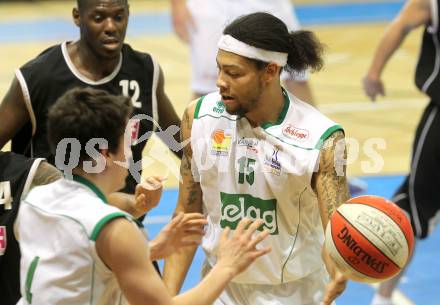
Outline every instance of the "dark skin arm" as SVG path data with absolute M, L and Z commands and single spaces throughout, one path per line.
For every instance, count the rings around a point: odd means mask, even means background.
M 332 214 L 339 206 L 350 198 L 346 175 L 346 167 L 344 163 L 347 155 L 344 134 L 342 131 L 336 131 L 325 141 L 320 153 L 319 168 L 312 178 L 312 186 L 318 198 L 318 207 L 320 212 L 323 228 L 325 229 Z M 344 291 L 346 287 L 347 278 L 341 272 L 337 270 L 334 264 L 328 255 L 324 246 L 322 256 L 331 278 L 331 282 L 327 285 L 323 301 L 323 305 L 328 305 Z
M 2 101 L 0 105 L 0 120 L 1 124 L 0 133 L 0 149 L 4 147 L 9 140 L 29 121 L 29 114 L 27 109 L 25 103 L 22 91 L 18 81 L 15 76 L 8 91 Z
M 171 126 L 180 127 L 181 122 L 170 100 L 165 91 L 165 81 L 162 69 L 160 68 L 158 84 L 156 92 L 157 99 L 159 120 L 159 124 L 164 131 Z M 177 147 L 172 147 L 167 139 L 162 136 L 161 137 L 162 140 L 180 160 L 183 154 L 181 149 L 174 149 Z M 180 136 L 178 132 L 177 132 L 172 135 L 176 143 L 180 143 Z

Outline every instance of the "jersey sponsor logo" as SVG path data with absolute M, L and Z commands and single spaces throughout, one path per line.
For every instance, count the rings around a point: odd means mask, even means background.
M 0 205 L 2 205 L 4 206 L 4 210 L 8 210 L 12 209 L 12 205 L 13 199 L 11 195 L 11 186 L 10 181 L 3 181 L 1 182 L 0 183 Z
M 246 218 L 253 220 L 260 219 L 264 221 L 263 225 L 258 229 L 261 231 L 265 229 L 272 235 L 278 235 L 277 212 L 276 199 L 270 199 L 266 200 L 247 194 L 230 194 L 221 192 L 220 194 L 222 206 L 221 209 L 221 217 L 220 226 L 223 228 L 228 227 L 234 230 L 237 226 L 241 219 Z
M 223 102 L 221 101 L 217 101 L 216 105 L 217 106 L 213 107 L 213 112 L 220 114 L 222 114 L 224 112 L 225 108 L 225 106 Z
M 7 234 L 6 227 L 4 226 L 0 226 L 0 255 L 4 255 L 5 251 L 6 251 L 7 241 Z
M 222 129 L 217 129 L 212 133 L 211 138 L 211 154 L 217 156 L 228 156 L 231 145 L 231 141 L 232 135 L 230 131 L 226 131 Z
M 140 120 L 138 119 L 130 119 L 129 121 L 130 127 L 131 141 L 131 145 L 135 145 L 138 144 L 138 139 L 140 127 Z
M 283 128 L 282 133 L 283 131 L 283 135 L 287 137 L 298 141 L 301 142 L 305 141 L 309 136 L 309 131 L 305 129 L 298 128 L 294 126 L 291 124 L 286 124 Z
M 272 152 L 271 156 L 265 155 L 264 163 L 265 167 L 268 171 L 269 172 L 278 176 L 282 175 L 281 174 L 281 164 L 278 159 L 279 149 L 277 148 L 273 148 L 273 152 Z
M 248 151 L 251 151 L 255 153 L 258 153 L 258 145 L 259 141 L 257 139 L 253 138 L 246 138 L 242 137 L 237 140 L 237 145 L 242 147 L 246 147 Z

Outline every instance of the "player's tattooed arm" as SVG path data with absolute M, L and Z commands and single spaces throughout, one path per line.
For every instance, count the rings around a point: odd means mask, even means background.
M 346 174 L 346 167 L 345 163 L 347 154 L 344 135 L 343 131 L 336 131 L 325 141 L 320 152 L 319 167 L 312 177 L 312 186 L 317 196 L 322 223 L 324 228 L 325 228 L 330 217 L 335 210 L 343 203 L 350 198 Z
M 180 134 L 181 142 L 186 144 L 183 148 L 183 153 L 180 171 L 181 179 L 180 184 L 178 208 L 175 212 L 202 212 L 202 194 L 200 184 L 194 180 L 192 169 L 192 162 L 193 154 L 191 144 L 189 140 L 191 136 L 191 130 L 196 102 L 192 102 L 185 111 L 182 120 Z
M 36 186 L 49 184 L 63 177 L 61 172 L 56 168 L 47 162 L 43 160 L 39 165 L 31 184 L 31 188 Z
M 326 140 L 320 152 L 319 167 L 312 177 L 312 186 L 317 195 L 322 224 L 325 229 L 330 218 L 334 211 L 343 203 L 348 200 L 350 196 L 348 188 L 346 174 L 346 167 L 345 163 L 347 154 L 343 131 L 336 131 Z M 332 303 L 335 298 L 342 294 L 346 287 L 347 279 L 336 267 L 324 246 L 322 249 L 322 258 L 331 277 L 331 281 L 327 284 L 323 299 L 323 304 L 328 305 Z
M 189 141 L 191 134 L 191 130 L 196 102 L 192 102 L 187 108 L 183 116 L 180 133 L 182 143 L 187 143 L 183 149 L 183 155 L 181 163 L 180 174 L 179 195 L 175 213 L 185 212 L 186 213 L 195 212 L 202 213 L 202 191 L 199 183 L 195 181 L 192 170 L 193 165 L 192 160 L 193 155 L 191 145 Z M 184 280 L 192 261 L 197 248 L 195 247 L 188 247 L 165 259 L 163 279 L 165 284 L 172 295 L 176 295 L 180 290 Z

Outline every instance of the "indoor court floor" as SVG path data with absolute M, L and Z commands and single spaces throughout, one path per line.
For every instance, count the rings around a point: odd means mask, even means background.
M 294 0 L 298 17 L 304 28 L 313 30 L 326 45 L 325 66 L 321 72 L 310 75 L 318 108 L 344 127 L 349 144 L 348 171 L 350 176 L 359 177 L 367 183 L 366 193 L 390 197 L 409 167 L 411 146 L 415 127 L 428 99 L 417 91 L 413 83 L 414 66 L 417 60 L 421 34 L 421 29 L 411 33 L 388 65 L 383 77 L 386 87 L 386 96 L 372 104 L 362 93 L 361 80 L 368 67 L 375 47 L 386 25 L 401 8 L 403 1 L 315 0 Z M 71 19 L 71 10 L 75 1 L 61 0 L 41 2 L 16 2 L 0 4 L 0 96 L 4 95 L 14 75 L 14 70 L 48 47 L 64 40 L 74 40 L 78 38 L 78 31 Z M 151 53 L 160 63 L 166 79 L 166 90 L 179 114 L 190 100 L 188 47 L 177 39 L 172 30 L 167 0 L 131 0 L 131 17 L 126 41 L 136 49 Z M 440 305 L 440 295 L 438 290 L 440 263 L 435 257 L 440 256 L 440 233 L 438 228 L 429 240 L 418 243 L 415 258 L 400 285 L 396 305 Z M 153 139 L 145 151 L 144 174 L 169 174 L 166 191 L 159 207 L 147 215 L 146 224 L 152 237 L 168 219 L 175 205 L 177 193 L 178 162 L 157 139 Z M 350 283 L 346 293 L 337 301 L 339 305 L 368 305 L 375 288 L 357 283 Z M 198 281 L 203 255 L 200 250 L 185 284 L 186 290 Z

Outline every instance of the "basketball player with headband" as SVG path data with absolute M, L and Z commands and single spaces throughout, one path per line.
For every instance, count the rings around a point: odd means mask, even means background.
M 215 266 L 221 230 L 225 228 L 235 229 L 242 218 L 261 219 L 264 224 L 259 228 L 271 234 L 261 245 L 272 247 L 272 252 L 258 259 L 254 265 L 231 282 L 214 304 L 238 305 L 245 304 L 261 305 L 296 304 L 303 305 L 334 304 L 334 299 L 344 291 L 347 280 L 336 268 L 323 249 L 323 229 L 338 206 L 349 198 L 345 169 L 343 161 L 346 154 L 342 127 L 326 117 L 313 107 L 290 94 L 280 86 L 280 74 L 282 70 L 291 71 L 308 69 L 317 71 L 322 65 L 322 46 L 311 31 L 289 32 L 285 24 L 278 18 L 268 13 L 254 13 L 236 19 L 226 27 L 218 45 L 217 64 L 219 69 L 217 83 L 219 90 L 202 97 L 187 107 L 182 120 L 182 140 L 190 139 L 190 144 L 185 147 L 181 167 L 181 181 L 176 212 L 206 212 L 208 224 L 202 245 L 207 257 L 203 269 L 204 275 Z M 196 249 L 195 247 L 169 257 L 165 263 L 164 280 L 171 293 L 178 294 Z

